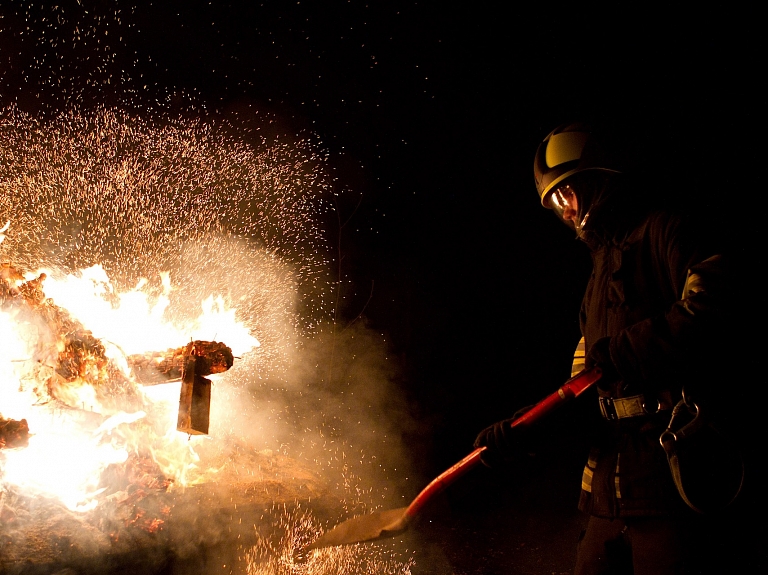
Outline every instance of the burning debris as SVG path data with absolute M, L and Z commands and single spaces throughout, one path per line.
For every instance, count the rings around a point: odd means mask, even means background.
M 50 277 L 42 272 L 31 277 L 8 263 L 2 267 L 0 314 L 6 323 L 4 334 L 17 334 L 18 339 L 9 338 L 6 352 L 14 353 L 13 370 L 6 375 L 18 379 L 17 389 L 3 391 L 3 410 L 21 396 L 30 397 L 29 420 L 0 418 L 0 502 L 0 571 L 30 563 L 41 568 L 76 568 L 85 572 L 101 572 L 103 557 L 120 557 L 119 563 L 131 565 L 139 551 L 165 557 L 169 550 L 181 557 L 194 556 L 202 547 L 243 545 L 253 540 L 252 516 L 277 501 L 290 502 L 323 497 L 324 483 L 293 460 L 267 451 L 260 452 L 234 439 L 194 443 L 176 431 L 176 424 L 187 433 L 208 433 L 212 380 L 205 377 L 224 373 L 234 365 L 233 350 L 223 343 L 198 339 L 164 352 L 124 353 L 119 345 L 96 337 L 79 319 L 45 295 L 44 288 Z M 163 410 L 145 394 L 169 387 Z M 233 516 L 248 517 L 237 538 L 231 541 Z M 52 466 L 58 470 L 53 484 L 61 493 L 50 492 L 44 483 Z M 90 466 L 89 449 L 100 461 Z M 170 413 L 166 423 L 161 422 L 164 410 Z M 202 516 L 206 519 L 203 529 L 197 523 Z
M 108 359 L 104 344 L 98 339 L 65 309 L 55 304 L 52 299 L 46 297 L 42 287 L 48 274 L 42 273 L 32 279 L 24 280 L 23 272 L 6 262 L 0 268 L 0 310 L 27 326 L 34 332 L 35 344 L 31 350 L 31 357 L 14 359 L 30 363 L 30 369 L 21 380 L 21 389 L 30 388 L 40 404 L 58 400 L 69 407 L 94 409 L 96 405 L 117 407 L 117 402 L 123 410 L 131 403 L 135 408 L 139 402 L 135 385 Z M 77 391 L 87 385 L 93 393 L 93 401 L 86 405 L 84 396 Z
M 201 341 L 197 340 L 181 348 L 171 349 L 164 353 L 153 353 L 134 355 L 127 358 L 137 380 L 146 385 L 153 385 L 175 379 L 182 379 L 177 430 L 192 434 L 207 434 L 209 425 L 211 381 L 203 376 L 225 372 L 233 366 L 234 359 L 231 349 L 222 343 Z
M 131 458 L 124 463 L 111 466 L 102 476 L 102 484 L 107 487 L 100 505 L 83 514 L 66 510 L 54 500 L 34 497 L 15 492 L 0 493 L 0 573 L 51 573 L 68 568 L 82 574 L 169 572 L 169 563 L 175 567 L 172 571 L 204 575 L 217 571 L 211 564 L 211 558 L 221 554 L 229 566 L 233 558 L 243 555 L 260 540 L 255 525 L 261 528 L 275 504 L 290 508 L 298 501 L 322 501 L 325 496 L 324 483 L 293 460 L 267 452 L 257 452 L 234 443 L 227 446 L 215 461 L 228 460 L 216 483 L 206 483 L 175 491 L 170 481 L 160 475 L 147 459 Z M 234 467 L 252 469 L 256 474 L 246 477 L 235 474 Z M 246 561 L 243 557 L 234 573 L 246 573 Z
M 42 328 L 49 337 L 39 340 L 32 359 L 43 367 L 50 368 L 45 376 L 32 378 L 33 390 L 41 403 L 53 400 L 60 401 L 71 407 L 86 407 L 80 396 L 72 393 L 72 389 L 86 385 L 95 391 L 95 398 L 100 406 L 119 404 L 119 409 L 140 408 L 141 402 L 135 383 L 155 384 L 181 378 L 182 383 L 178 429 L 190 433 L 208 433 L 211 381 L 202 376 L 222 373 L 231 368 L 234 362 L 232 350 L 223 343 L 197 340 L 179 348 L 170 349 L 163 353 L 152 352 L 125 357 L 130 372 L 121 371 L 108 357 L 106 346 L 66 310 L 44 295 L 43 286 L 47 276 L 44 272 L 32 279 L 24 281 L 24 274 L 7 262 L 0 268 L 0 309 L 24 317 L 25 321 Z
M 211 387 L 211 381 L 203 376 L 228 370 L 233 362 L 231 350 L 222 344 L 215 342 L 207 342 L 197 341 L 186 346 L 183 356 L 182 385 L 180 396 L 177 430 L 192 434 L 207 434 L 209 427 Z
M 192 434 L 207 434 L 209 426 L 211 390 L 211 381 L 203 376 L 225 372 L 233 366 L 234 358 L 231 349 L 222 343 L 197 340 L 177 349 L 170 349 L 163 354 L 157 352 L 130 356 L 127 359 L 138 381 L 148 386 L 180 378 L 182 382 L 179 404 L 179 412 L 176 430 Z
M 19 421 L 4 418 L 0 415 L 0 449 L 7 448 L 23 447 L 28 444 L 29 436 L 29 429 L 27 421 L 23 419 Z
M 207 395 L 185 393 L 182 383 L 181 414 L 194 414 L 195 433 L 208 432 L 211 381 L 202 376 L 222 373 L 232 367 L 234 359 L 231 349 L 223 343 L 198 340 L 166 352 L 126 355 L 118 344 L 98 338 L 67 310 L 45 295 L 44 283 L 49 279 L 47 273 L 27 274 L 7 262 L 0 267 L 0 319 L 3 323 L 3 354 L 10 356 L 3 382 L 0 424 L 0 445 L 7 450 L 0 462 L 3 482 L 9 485 L 30 481 L 37 486 L 47 473 L 33 470 L 47 457 L 36 454 L 52 447 L 67 435 L 72 437 L 71 449 L 77 453 L 79 441 L 89 444 L 95 458 L 94 465 L 101 470 L 135 457 L 153 462 L 155 475 L 183 481 L 186 467 L 193 463 L 194 453 L 173 446 L 176 441 L 157 419 L 167 408 L 160 409 L 142 390 L 142 378 L 153 382 L 178 380 L 207 384 Z M 79 508 L 82 500 L 91 500 L 108 487 L 96 487 L 100 476 L 98 471 L 67 506 Z M 14 417 L 15 412 L 27 417 Z M 178 464 L 180 471 L 171 471 Z
M 342 507 L 373 497 L 372 489 L 344 479 L 330 487 L 315 472 L 348 467 L 350 427 L 341 413 L 355 408 L 333 397 L 323 403 L 309 401 L 297 356 L 331 316 L 330 247 L 323 222 L 336 203 L 337 185 L 325 168 L 326 158 L 309 138 L 260 138 L 258 131 L 196 119 L 134 114 L 101 108 L 36 119 L 14 106 L 1 110 L 0 225 L 0 259 L 15 262 L 0 268 L 0 410 L 6 419 L 29 422 L 28 446 L 0 450 L 0 572 L 158 572 L 214 573 L 237 556 L 241 573 L 248 571 L 243 563 L 272 507 L 311 501 L 311 511 L 334 523 Z M 210 435 L 197 435 L 193 406 L 211 389 L 203 379 L 215 385 Z M 190 385 L 190 434 L 177 432 L 179 400 L 184 377 Z M 213 359 L 203 359 L 201 341 L 225 341 L 232 358 L 211 349 Z M 355 574 L 369 552 L 361 551 L 344 567 Z M 382 464 L 355 446 L 352 451 L 366 456 L 363 465 L 380 470 Z M 258 573 L 270 572 L 271 559 L 259 551 Z M 243 358 L 217 382 L 215 376 L 234 356 Z M 312 467 L 286 456 L 289 448 Z M 362 387 L 368 380 L 349 374 Z M 389 454 L 393 443 L 384 435 Z M 324 572 L 336 573 L 330 562 Z

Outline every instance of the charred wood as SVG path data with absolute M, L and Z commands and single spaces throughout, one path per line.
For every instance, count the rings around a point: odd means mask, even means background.
M 19 420 L 5 419 L 0 416 L 0 448 L 5 448 L 24 447 L 28 445 L 29 435 L 29 428 L 26 419 Z
M 144 385 L 151 385 L 181 379 L 183 374 L 185 357 L 193 357 L 195 361 L 195 371 L 197 375 L 202 376 L 224 372 L 232 367 L 234 359 L 231 349 L 221 342 L 210 342 L 197 340 L 189 343 L 185 346 L 161 352 L 153 352 L 128 356 L 127 360 L 137 380 Z

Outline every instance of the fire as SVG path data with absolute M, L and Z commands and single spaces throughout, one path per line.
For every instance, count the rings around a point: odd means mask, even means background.
M 59 275 L 49 271 L 23 275 L 6 273 L 5 288 L 8 294 L 0 314 L 0 403 L 3 417 L 26 421 L 31 433 L 28 446 L 2 451 L 2 483 L 24 492 L 56 498 L 73 511 L 93 510 L 106 488 L 101 482 L 102 474 L 109 466 L 123 464 L 132 455 L 149 455 L 164 475 L 181 485 L 204 480 L 196 465 L 199 460 L 194 448 L 198 442 L 175 430 L 180 384 L 172 383 L 144 388 L 136 384 L 126 358 L 131 354 L 167 349 L 194 339 L 220 339 L 231 343 L 235 354 L 244 354 L 260 345 L 220 296 L 212 295 L 199 304 L 199 314 L 180 324 L 169 320 L 166 313 L 172 286 L 168 274 L 163 274 L 163 294 L 154 298 L 144 290 L 145 281 L 123 294 L 115 290 L 102 266 L 93 266 L 77 274 Z M 62 369 L 62 359 L 75 321 L 90 329 L 77 336 L 87 344 L 76 348 L 78 359 Z M 117 375 L 120 382 L 114 402 L 106 402 L 100 385 Z M 70 333 L 56 333 L 48 319 L 64 317 Z M 38 290 L 34 298 L 28 293 Z
M 84 432 L 71 422 L 54 414 L 48 414 L 49 417 L 37 418 L 30 424 L 36 433 L 30 438 L 29 447 L 10 450 L 5 454 L 3 482 L 27 493 L 55 497 L 71 510 L 86 511 L 95 507 L 98 501 L 95 497 L 103 490 L 98 487 L 101 474 L 109 464 L 122 463 L 128 458 L 128 450 L 112 443 L 101 443 L 101 436 Z
M 80 274 L 46 278 L 45 293 L 58 305 L 63 307 L 90 329 L 98 339 L 116 344 L 127 355 L 168 349 L 194 339 L 225 341 L 236 356 L 244 354 L 260 344 L 246 326 L 235 318 L 236 309 L 228 309 L 222 297 L 211 294 L 202 302 L 197 304 L 201 310 L 201 314 L 179 325 L 168 321 L 165 314 L 170 303 L 169 294 L 173 290 L 168 272 L 160 273 L 164 292 L 153 302 L 151 296 L 144 289 L 148 282 L 143 278 L 136 287 L 126 292 L 116 293 L 107 274 L 100 264 L 81 270 Z
M 188 519 L 198 534 L 243 532 L 243 545 L 253 509 L 240 511 L 236 503 L 322 497 L 321 482 L 288 457 L 288 449 L 328 470 L 346 464 L 337 413 L 318 413 L 317 402 L 301 395 L 307 365 L 296 365 L 308 337 L 321 332 L 334 313 L 331 264 L 337 258 L 326 231 L 343 189 L 327 166 L 328 158 L 311 134 L 277 134 L 272 119 L 230 123 L 214 116 L 173 117 L 161 109 L 139 115 L 116 109 L 76 110 L 36 118 L 12 105 L 0 110 L 0 263 L 10 261 L 25 273 L 0 265 L 0 416 L 29 424 L 29 446 L 0 449 L 0 520 L 18 552 L 18 561 L 26 561 L 24 520 L 34 527 L 61 511 L 74 532 L 112 541 L 102 552 L 113 553 L 137 534 L 156 536 L 174 549 L 209 545 L 201 539 L 169 540 Z M 180 382 L 143 386 L 127 358 L 175 349 L 197 339 L 225 342 L 240 361 L 213 392 L 212 404 L 223 414 L 212 437 L 176 433 Z M 253 548 L 249 573 L 363 573 L 371 553 L 358 546 L 343 550 L 315 550 L 303 565 L 275 563 L 287 544 L 290 555 L 298 539 L 287 533 L 285 541 Z M 298 397 L 312 413 L 306 420 L 297 404 L 284 412 L 256 396 L 255 390 L 271 392 L 271 398 Z M 48 318 L 67 325 L 64 339 L 33 311 L 48 298 L 56 305 L 45 307 Z M 346 482 L 341 486 L 350 505 L 373 493 Z M 372 568 L 374 572 L 408 573 L 411 563 L 383 568 L 384 554 Z M 300 541 L 309 541 L 319 529 L 317 522 L 299 529 Z M 210 510 L 234 511 L 229 524 L 213 521 Z M 196 498 L 199 492 L 223 493 L 203 507 Z M 6 298 L 28 298 L 27 304 L 4 305 Z M 322 418 L 319 436 L 305 424 Z M 25 290 L 23 294 L 4 293 L 3 285 Z M 171 493 L 178 486 L 200 484 L 199 488 Z M 89 513 L 65 513 L 58 501 L 70 509 Z M 30 508 L 42 511 L 38 517 L 25 513 Z
M 181 385 L 173 383 L 144 387 L 137 382 L 126 359 L 133 355 L 176 349 L 194 340 L 225 342 L 235 357 L 243 357 L 259 345 L 252 375 L 259 378 L 284 373 L 303 329 L 312 329 L 327 312 L 327 244 L 319 222 L 332 204 L 326 199 L 334 185 L 324 168 L 325 159 L 309 140 L 258 138 L 212 122 L 154 115 L 134 116 L 119 110 L 68 111 L 49 118 L 36 118 L 12 106 L 0 110 L 3 138 L 0 147 L 0 261 L 14 264 L 0 267 L 0 414 L 4 419 L 27 420 L 31 436 L 28 447 L 0 450 L 0 481 L 16 490 L 50 495 L 81 511 L 109 495 L 98 480 L 106 471 L 144 457 L 177 486 L 206 481 L 216 464 L 201 460 L 201 448 L 212 441 L 175 432 Z M 8 297 L 28 301 L 22 305 L 2 305 Z M 66 481 L 63 468 L 78 467 Z M 67 329 L 51 330 L 51 321 Z

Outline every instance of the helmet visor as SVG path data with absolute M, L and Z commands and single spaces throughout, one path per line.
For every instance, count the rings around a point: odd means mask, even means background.
M 574 189 L 569 184 L 559 186 L 550 194 L 547 202 L 547 206 L 554 211 L 561 220 L 569 227 L 578 233 L 580 232 L 586 222 L 586 214 L 582 216 L 580 210 L 580 201 Z

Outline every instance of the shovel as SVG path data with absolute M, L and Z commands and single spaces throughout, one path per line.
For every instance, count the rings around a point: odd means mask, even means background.
M 381 539 L 394 536 L 405 531 L 413 520 L 431 499 L 479 464 L 481 455 L 486 448 L 481 446 L 430 482 L 407 507 L 378 512 L 353 518 L 343 522 L 325 533 L 305 549 L 305 551 L 324 547 L 342 545 Z M 598 367 L 578 373 L 556 391 L 539 402 L 511 423 L 511 427 L 527 426 L 549 413 L 561 405 L 579 396 L 601 377 L 601 371 Z

